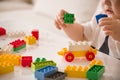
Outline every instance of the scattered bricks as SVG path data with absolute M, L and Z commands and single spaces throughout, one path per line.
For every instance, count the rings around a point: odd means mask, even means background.
M 26 44 L 31 45 L 36 44 L 36 38 L 33 36 L 26 36 L 25 38 Z
M 34 29 L 34 31 L 33 29 L 31 33 L 32 35 L 33 36 L 36 38 L 37 41 L 39 38 L 39 30 L 38 29 Z
M 20 65 L 20 63 L 21 55 L 14 54 L 4 53 L 0 55 L 0 62 L 7 62 L 14 65 Z
M 22 56 L 21 65 L 24 67 L 29 66 L 27 67 L 31 67 L 32 60 L 32 56 Z
M 0 75 L 12 72 L 14 71 L 14 65 L 10 63 L 6 62 L 0 62 Z
M 69 23 L 70 24 L 74 23 L 74 14 L 65 13 L 64 16 L 64 23 Z
M 52 61 L 46 61 L 44 62 L 35 62 L 31 64 L 31 69 L 34 71 L 47 66 L 56 66 L 56 63 Z
M 67 72 L 67 77 L 71 77 L 80 78 L 86 78 L 86 72 L 88 71 L 89 67 L 87 66 L 83 67 L 81 66 L 75 67 L 77 66 L 67 66 L 64 71 L 66 74 Z
M 88 80 L 97 80 L 102 76 L 105 71 L 105 67 L 100 65 L 95 65 L 91 67 L 87 72 L 87 76 Z
M 58 71 L 45 77 L 45 80 L 61 80 L 66 79 L 64 78 L 68 75 L 66 73 L 60 72 Z
M 45 80 L 45 77 L 58 71 L 58 68 L 56 67 L 51 66 L 47 66 L 45 67 L 35 71 L 35 78 L 37 78 L 37 80 Z
M 2 27 L 0 27 L 0 36 L 5 35 L 6 35 L 6 29 Z

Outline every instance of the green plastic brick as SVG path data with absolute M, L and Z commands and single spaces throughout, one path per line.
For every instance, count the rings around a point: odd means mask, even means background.
M 97 80 L 102 76 L 105 71 L 105 67 L 100 65 L 95 65 L 91 67 L 87 72 L 87 76 L 88 80 Z
M 42 58 L 41 60 L 38 56 L 38 58 L 36 58 L 35 62 L 45 62 L 46 60 L 46 58 Z
M 34 71 L 42 68 L 48 66 L 56 66 L 56 63 L 52 61 L 45 61 L 41 62 L 35 62 L 31 64 L 31 69 Z
M 74 14 L 66 13 L 64 15 L 64 23 L 73 24 L 74 22 Z
M 20 50 L 26 47 L 26 45 L 23 45 L 17 48 L 13 48 L 13 52 L 14 50 L 15 52 Z

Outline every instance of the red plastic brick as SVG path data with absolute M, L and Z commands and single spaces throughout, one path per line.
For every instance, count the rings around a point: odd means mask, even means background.
M 17 48 L 21 46 L 26 44 L 27 43 L 23 40 L 17 39 L 19 40 L 16 40 L 12 42 L 9 43 L 14 46 L 13 47 L 13 48 Z
M 5 35 L 6 35 L 6 29 L 2 27 L 0 27 L 0 36 Z
M 39 38 L 39 30 L 38 29 L 34 29 L 34 31 L 33 29 L 31 33 L 32 35 L 33 36 L 36 38 L 37 41 Z
M 29 66 L 27 67 L 31 67 L 32 60 L 32 56 L 22 56 L 21 65 L 24 67 Z

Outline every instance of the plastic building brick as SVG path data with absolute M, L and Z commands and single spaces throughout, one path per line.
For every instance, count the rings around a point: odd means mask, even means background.
M 14 65 L 20 65 L 20 63 L 21 55 L 13 54 L 6 53 L 2 53 L 0 56 L 0 62 L 6 62 L 10 63 Z
M 35 62 L 45 62 L 46 60 L 46 58 L 41 58 L 43 59 L 37 58 L 36 58 Z
M 32 56 L 22 56 L 21 65 L 24 67 L 29 66 L 27 67 L 31 67 L 32 60 Z
M 23 40 L 17 39 L 19 40 L 16 40 L 12 42 L 8 43 L 13 46 L 13 51 L 17 51 L 22 49 L 26 47 L 26 42 Z
M 99 79 L 103 74 L 105 71 L 105 67 L 100 65 L 95 65 L 91 67 L 87 72 L 87 76 L 88 80 L 99 80 Z
M 81 67 L 83 66 L 77 66 L 79 67 L 75 66 L 67 66 L 64 71 L 66 74 L 67 72 L 67 77 L 71 77 L 80 78 L 86 78 L 86 72 L 88 71 L 89 67 L 87 66 Z
M 66 73 L 60 72 L 58 71 L 45 77 L 45 80 L 61 80 L 66 79 L 64 78 L 68 75 Z
M 34 29 L 34 31 L 33 29 L 31 33 L 32 35 L 33 36 L 36 38 L 37 41 L 39 38 L 39 30 L 38 29 Z
M 17 32 L 19 31 L 14 31 L 16 32 L 8 32 L 7 35 L 9 37 L 21 37 L 26 35 L 25 32 L 21 31 Z
M 52 61 L 46 61 L 44 62 L 35 62 L 31 64 L 31 69 L 34 71 L 47 66 L 56 66 L 56 63 Z
M 36 58 L 35 62 L 40 62 L 40 58 Z
M 96 59 L 92 60 L 89 64 L 91 68 L 93 66 L 96 65 L 103 65 L 103 64 L 102 60 L 94 60 Z
M 10 63 L 6 62 L 0 62 L 0 75 L 8 73 L 14 71 L 14 65 Z
M 11 45 L 6 45 L 2 46 L 2 52 L 6 53 L 10 53 L 13 52 L 13 46 Z
M 45 67 L 35 71 L 35 78 L 37 78 L 37 80 L 45 80 L 45 77 L 58 71 L 58 68 L 56 67 L 51 66 L 47 66 Z
M 2 27 L 0 27 L 0 36 L 5 35 L 6 35 L 6 29 Z
M 26 36 L 25 38 L 26 44 L 31 45 L 36 44 L 36 38 L 33 36 Z
M 73 42 L 75 43 L 70 43 L 67 51 L 67 48 L 63 48 L 62 50 L 58 52 L 58 54 L 64 56 L 66 61 L 68 62 L 72 62 L 74 59 L 74 57 L 86 57 L 87 60 L 90 61 L 94 59 L 96 54 L 97 54 L 97 50 L 89 46 L 90 45 L 86 42 Z
M 104 17 L 109 17 L 105 14 L 100 14 L 96 15 L 96 17 L 97 25 L 99 23 L 99 19 L 100 19 Z
M 74 23 L 74 14 L 66 13 L 64 15 L 64 23 L 69 23 L 70 24 Z

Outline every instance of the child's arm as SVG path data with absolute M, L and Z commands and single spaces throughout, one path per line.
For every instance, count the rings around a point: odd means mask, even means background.
M 83 41 L 85 39 L 84 34 L 84 29 L 82 25 L 77 23 L 69 24 L 65 24 L 63 18 L 64 14 L 67 13 L 66 11 L 62 10 L 60 12 L 56 17 L 55 21 L 53 22 L 55 22 L 55 26 L 59 29 L 63 29 L 65 32 L 72 40 L 77 41 Z

